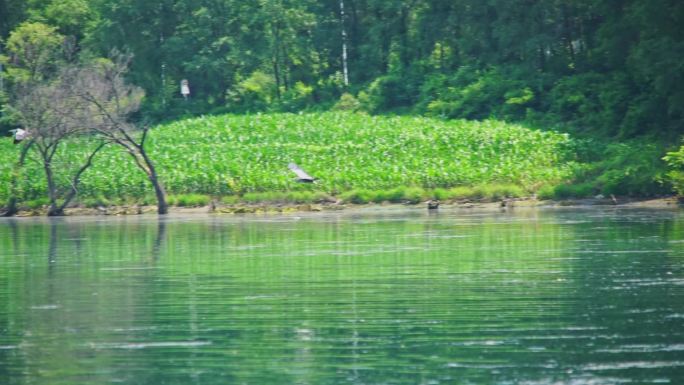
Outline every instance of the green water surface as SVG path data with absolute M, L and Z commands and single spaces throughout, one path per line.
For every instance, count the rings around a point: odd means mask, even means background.
M 425 211 L 383 208 L 341 212 L 276 216 L 157 216 L 0 219 L 0 384 L 575 384 L 684 384 L 684 215 L 681 211 L 598 208 L 576 209 L 518 209 L 507 212 L 442 211 L 432 215 Z

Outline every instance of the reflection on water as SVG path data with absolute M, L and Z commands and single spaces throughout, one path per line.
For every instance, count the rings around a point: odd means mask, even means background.
M 254 217 L 222 216 L 30 219 L 0 219 L 0 376 L 5 384 L 454 384 L 565 384 L 684 383 L 684 217 L 679 211 L 586 209 L 582 210 L 520 210 L 504 213 L 441 212 L 435 215 L 416 210 L 350 211 L 341 213 Z

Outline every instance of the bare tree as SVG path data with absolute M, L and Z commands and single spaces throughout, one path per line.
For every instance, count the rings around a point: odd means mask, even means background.
M 86 158 L 70 173 L 63 170 L 59 174 L 67 180 L 59 180 L 55 172 L 57 150 L 67 139 L 87 132 L 86 128 L 81 123 L 78 118 L 83 103 L 71 93 L 71 89 L 68 77 L 60 75 L 51 82 L 25 84 L 17 89 L 12 107 L 18 114 L 21 125 L 29 132 L 30 138 L 29 142 L 25 145 L 22 157 L 26 156 L 24 151 L 28 152 L 29 148 L 34 148 L 37 153 L 47 181 L 49 204 L 47 216 L 58 216 L 64 214 L 64 210 L 77 194 L 77 188 L 81 176 L 92 164 L 93 158 L 105 145 L 106 141 L 94 141 L 88 138 L 79 142 L 88 149 Z
M 69 75 L 71 92 L 88 106 L 78 111 L 78 119 L 93 132 L 108 142 L 121 146 L 133 159 L 135 163 L 146 175 L 154 189 L 157 201 L 158 214 L 166 214 L 168 210 L 168 205 L 166 201 L 166 194 L 153 162 L 145 147 L 149 132 L 149 126 L 138 127 L 130 122 L 130 115 L 138 110 L 144 94 L 141 88 L 126 83 L 124 77 L 130 61 L 130 56 L 115 53 L 110 60 L 102 60 L 91 65 L 71 70 Z

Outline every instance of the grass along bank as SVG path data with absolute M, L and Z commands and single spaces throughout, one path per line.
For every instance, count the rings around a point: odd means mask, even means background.
M 442 199 L 516 197 L 551 191 L 584 175 L 595 179 L 596 168 L 582 162 L 582 153 L 587 145 L 575 141 L 566 134 L 542 131 L 494 120 L 479 121 L 447 120 L 418 117 L 388 117 L 339 112 L 304 114 L 266 114 L 209 116 L 177 121 L 151 129 L 148 150 L 155 162 L 172 204 L 180 206 L 203 206 L 211 200 L 223 202 L 313 202 L 332 199 L 355 203 L 380 202 L 413 202 L 431 198 Z M 82 177 L 77 203 L 84 206 L 154 204 L 151 187 L 126 154 L 112 145 L 97 155 L 94 165 Z M 20 180 L 21 201 L 28 207 L 42 205 L 46 192 L 46 182 L 38 162 L 30 161 L 22 172 Z M 9 176 L 19 150 L 7 137 L 0 140 L 0 201 L 6 201 L 9 193 Z M 71 170 L 86 154 L 87 139 L 71 140 L 58 150 L 59 173 Z M 295 162 L 320 180 L 315 185 L 297 183 L 287 168 L 288 162 Z M 593 194 L 601 188 L 593 185 L 586 190 Z

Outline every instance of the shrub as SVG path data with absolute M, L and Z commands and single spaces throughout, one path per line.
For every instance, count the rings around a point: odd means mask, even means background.
M 234 196 L 228 196 L 221 199 L 222 202 L 228 204 L 233 204 L 242 201 L 249 203 L 260 203 L 264 202 L 275 203 L 308 203 L 321 202 L 330 199 L 326 193 L 309 191 L 301 191 L 279 192 L 276 191 L 272 192 L 252 192 L 244 194 L 242 197 Z
M 441 200 L 446 200 L 451 198 L 452 197 L 449 190 L 448 189 L 440 188 L 436 188 L 429 193 L 429 196 L 434 199 Z
M 559 79 L 549 93 L 549 100 L 548 112 L 558 120 L 575 127 L 581 131 L 591 130 L 594 136 L 598 132 L 608 136 L 632 137 L 644 133 L 648 130 L 653 131 L 658 116 L 663 115 L 654 104 L 653 97 L 646 96 L 634 99 L 635 92 L 633 81 L 629 75 L 619 71 L 608 74 L 597 73 L 591 72 L 569 76 Z
M 554 186 L 547 185 L 543 185 L 537 192 L 537 198 L 541 200 L 550 200 L 555 198 L 555 190 Z
M 495 198 L 520 198 L 525 196 L 526 194 L 523 188 L 519 186 L 511 184 L 504 184 L 500 185 L 495 185 L 494 194 Z
M 361 109 L 361 104 L 352 94 L 344 92 L 341 96 L 338 102 L 333 106 L 332 110 L 343 111 L 353 111 L 351 112 L 357 111 Z
M 36 199 L 30 200 L 20 203 L 20 207 L 25 207 L 29 209 L 36 209 L 44 207 L 48 205 L 49 205 L 49 199 L 47 198 L 40 198 Z
M 519 186 L 508 184 L 489 184 L 487 185 L 480 185 L 475 187 L 472 191 L 471 196 L 474 198 L 478 198 L 490 200 L 495 200 L 507 198 L 521 197 L 525 195 L 523 189 Z
M 207 205 L 211 200 L 210 196 L 199 194 L 180 194 L 178 195 L 169 195 L 167 198 L 167 203 L 171 205 L 182 207 L 198 207 Z
M 81 204 L 86 207 L 91 208 L 99 207 L 104 206 L 109 206 L 111 203 L 111 201 L 105 197 L 101 195 L 100 196 L 93 198 L 85 198 L 81 200 Z
M 419 109 L 433 116 L 442 116 L 451 118 L 482 119 L 494 116 L 510 119 L 520 119 L 525 117 L 528 108 L 535 100 L 535 93 L 531 87 L 521 80 L 517 80 L 520 76 L 505 68 L 491 68 L 484 70 L 473 67 L 463 66 L 452 77 L 440 74 L 429 77 L 423 84 L 421 88 L 421 101 Z
M 231 104 L 238 107 L 243 110 L 263 110 L 271 103 L 274 98 L 275 92 L 275 83 L 272 76 L 267 75 L 263 72 L 257 70 L 245 79 L 239 82 L 233 91 L 230 91 L 227 97 Z
M 425 195 L 425 191 L 421 188 L 417 187 L 410 187 L 405 190 L 403 195 L 403 199 L 405 202 L 414 204 L 418 203 L 422 200 Z
M 229 195 L 231 196 L 225 196 L 221 197 L 220 201 L 221 203 L 230 205 L 235 204 L 239 202 L 239 197 L 234 195 Z
M 382 190 L 375 192 L 373 197 L 373 201 L 380 203 L 381 202 L 387 202 L 398 203 L 402 201 L 405 191 L 405 187 L 397 187 L 397 188 L 386 190 Z
M 364 204 L 369 203 L 376 200 L 376 195 L 369 191 L 364 189 L 357 189 L 348 191 L 340 195 L 340 198 L 345 202 L 357 204 Z
M 279 104 L 280 110 L 293 112 L 300 111 L 313 104 L 313 87 L 300 81 L 294 84 L 294 86 L 283 92 Z
M 595 191 L 594 186 L 590 183 L 580 183 L 578 184 L 562 184 L 554 187 L 550 198 L 557 199 L 584 198 L 594 195 Z
M 672 184 L 673 188 L 680 196 L 684 194 L 684 144 L 676 151 L 668 152 L 666 156 L 662 159 L 669 165 L 669 170 L 666 175 L 668 181 Z
M 416 101 L 411 98 L 418 93 L 412 87 L 416 84 L 410 80 L 410 74 L 404 73 L 392 72 L 392 73 L 379 77 L 372 82 L 366 89 L 362 95 L 360 94 L 361 103 L 365 110 L 372 112 L 391 111 L 411 106 Z
M 652 196 L 670 191 L 670 186 L 665 183 L 666 164 L 662 159 L 663 149 L 654 143 L 634 141 L 618 143 L 608 145 L 605 152 L 605 160 L 597 164 L 597 169 L 600 173 L 596 178 L 596 184 L 603 194 L 642 196 Z

